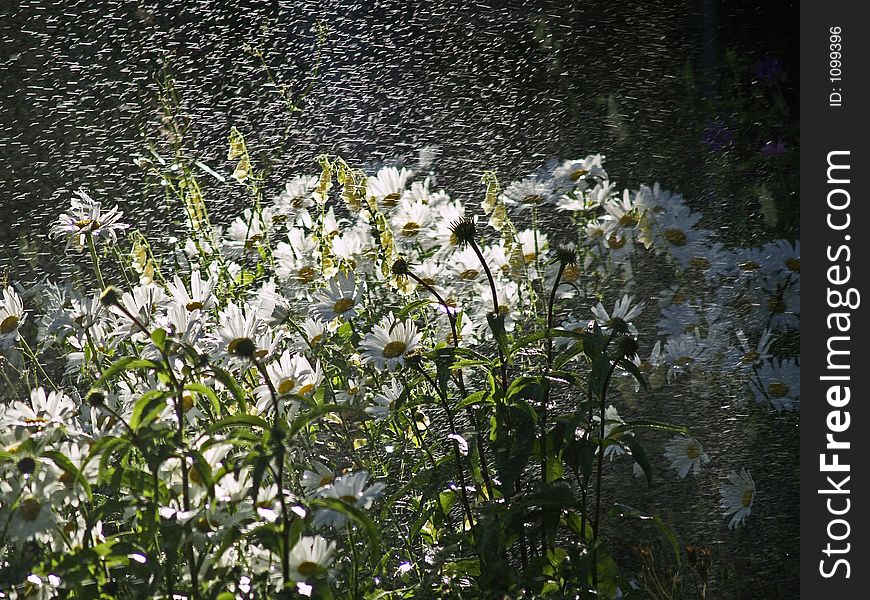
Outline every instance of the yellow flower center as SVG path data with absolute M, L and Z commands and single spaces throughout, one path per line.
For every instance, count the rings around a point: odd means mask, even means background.
M 786 306 L 785 302 L 781 295 L 773 295 L 768 300 L 768 308 L 772 314 L 779 314 L 785 312 Z
M 612 249 L 619 249 L 625 246 L 626 242 L 626 238 L 620 238 L 615 234 L 611 234 L 607 241 L 608 246 Z
M 323 339 L 323 335 L 321 334 L 317 334 L 310 339 L 309 344 L 312 347 L 317 345 L 321 343 Z
M 418 234 L 421 227 L 420 225 L 414 222 L 408 222 L 403 226 L 402 230 L 402 234 L 407 237 L 413 237 Z
M 344 495 L 339 498 L 342 502 L 349 504 L 355 504 L 357 499 L 355 496 L 351 495 Z
M 203 303 L 202 303 L 198 301 L 192 301 L 188 303 L 187 302 L 186 307 L 187 311 L 192 312 L 196 310 L 199 310 L 203 308 Z
M 321 478 L 319 483 L 320 487 L 323 487 L 331 484 L 335 480 L 334 479 L 333 475 L 329 474 L 325 475 Z
M 687 238 L 686 234 L 682 231 L 678 229 L 673 228 L 665 231 L 664 234 L 665 239 L 675 246 L 683 246 L 687 243 Z
M 185 413 L 189 411 L 193 408 L 194 404 L 194 398 L 190 395 L 184 395 L 182 398 L 182 404 L 181 402 L 182 409 Z
M 395 207 L 400 199 L 402 195 L 399 193 L 393 193 L 386 195 L 383 199 L 383 206 L 389 208 Z
M 693 444 L 686 447 L 686 455 L 688 459 L 694 460 L 698 459 L 700 455 L 700 449 L 695 445 Z
M 786 384 L 778 382 L 769 384 L 767 391 L 769 395 L 773 398 L 783 398 L 787 396 L 789 392 L 790 387 Z
M 785 265 L 787 269 L 791 271 L 800 274 L 800 258 L 790 258 L 785 261 Z
M 751 271 L 758 270 L 761 265 L 755 261 L 749 260 L 738 264 L 739 268 L 744 271 Z
M 10 333 L 16 329 L 19 323 L 19 318 L 15 315 L 8 315 L 0 324 L 0 334 L 6 335 Z
M 544 202 L 544 197 L 538 194 L 531 194 L 526 196 L 522 199 L 522 203 L 529 205 L 536 205 L 540 204 Z
M 303 283 L 310 283 L 316 277 L 316 273 L 315 269 L 309 266 L 304 266 L 298 270 L 296 276 L 297 280 Z
M 18 512 L 18 516 L 24 520 L 32 522 L 37 519 L 41 511 L 42 506 L 38 500 L 34 497 L 28 497 L 21 502 L 17 510 Z
M 389 359 L 398 357 L 405 353 L 407 349 L 407 345 L 401 341 L 396 340 L 390 342 L 384 347 L 383 352 L 383 356 Z
M 760 357 L 759 353 L 754 351 L 750 351 L 743 355 L 741 362 L 745 364 L 754 364 L 758 361 Z
M 577 169 L 571 173 L 569 177 L 573 181 L 577 181 L 581 178 L 589 173 L 589 171 L 582 169 Z
M 250 250 L 255 249 L 258 243 L 263 240 L 263 236 L 260 234 L 255 234 L 250 236 L 245 240 L 244 245 L 246 249 Z
M 742 505 L 746 508 L 749 508 L 752 503 L 754 494 L 752 490 L 746 490 L 743 494 L 741 500 Z
M 342 314 L 347 311 L 351 309 L 354 305 L 354 300 L 349 298 L 342 298 L 334 303 L 333 310 L 336 314 Z
M 66 486 L 70 486 L 74 483 L 75 479 L 74 475 L 72 475 L 69 471 L 65 471 L 59 476 L 59 481 Z
M 279 394 L 287 394 L 291 392 L 294 388 L 296 384 L 295 380 L 291 378 L 285 378 L 278 384 L 277 390 Z
M 638 218 L 634 214 L 630 213 L 625 213 L 619 220 L 618 222 L 621 227 L 630 228 L 636 226 L 638 222 Z
M 303 386 L 299 390 L 298 394 L 302 396 L 308 395 L 309 394 L 315 389 L 313 384 L 307 384 Z
M 306 576 L 313 574 L 317 570 L 318 566 L 316 562 L 306 561 L 298 565 L 297 570 L 301 575 Z
M 709 269 L 711 265 L 710 261 L 703 257 L 698 256 L 690 259 L 689 264 L 692 268 L 704 271 Z
M 460 273 L 459 278 L 465 280 L 472 280 L 477 278 L 479 274 L 479 271 L 474 269 L 467 269 Z
M 85 229 L 89 228 L 92 232 L 93 231 L 99 228 L 101 224 L 98 220 L 83 219 L 75 222 L 75 226 L 80 229 Z
M 581 273 L 580 269 L 577 265 L 566 265 L 563 271 L 562 280 L 568 282 L 572 282 L 576 281 L 579 277 Z

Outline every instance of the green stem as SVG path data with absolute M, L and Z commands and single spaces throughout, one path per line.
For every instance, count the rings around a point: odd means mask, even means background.
M 105 289 L 106 287 L 102 274 L 98 257 L 92 234 L 86 234 L 87 242 L 98 283 L 101 290 Z

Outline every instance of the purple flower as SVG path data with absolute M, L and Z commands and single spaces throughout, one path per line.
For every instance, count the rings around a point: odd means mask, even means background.
M 772 56 L 768 56 L 756 62 L 755 66 L 754 75 L 756 80 L 767 83 L 772 82 L 779 78 L 785 72 L 781 61 Z
M 788 148 L 787 144 L 782 140 L 780 139 L 775 142 L 771 141 L 766 142 L 760 149 L 760 152 L 763 156 L 768 157 L 780 156 L 787 152 Z
M 722 121 L 717 119 L 709 123 L 702 132 L 701 140 L 710 150 L 718 152 L 723 150 L 731 145 L 734 139 L 734 134 Z

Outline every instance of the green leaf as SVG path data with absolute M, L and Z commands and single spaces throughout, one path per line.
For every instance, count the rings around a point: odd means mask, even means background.
M 165 329 L 161 328 L 157 328 L 151 333 L 150 337 L 155 346 L 160 350 L 164 350 L 164 346 L 166 341 L 167 333 Z
M 648 391 L 652 390 L 645 377 L 636 364 L 629 360 L 625 359 L 621 359 L 618 364 L 634 376 L 634 377 L 644 390 Z
M 504 315 L 493 313 L 487 313 L 486 318 L 491 330 L 498 345 L 507 360 L 510 351 L 507 334 L 504 323 L 505 319 Z
M 356 407 L 336 404 L 324 404 L 315 407 L 297 416 L 292 422 L 289 433 L 289 437 L 293 437 L 306 426 L 318 419 L 324 415 L 334 412 L 355 412 L 362 415 L 366 414 Z
M 90 485 L 76 466 L 70 461 L 68 457 L 57 451 L 45 451 L 41 454 L 47 458 L 51 459 L 55 463 L 58 468 L 74 477 L 75 481 L 81 484 L 89 500 L 92 500 L 92 493 Z
M 206 460 L 202 453 L 197 450 L 190 449 L 187 454 L 193 458 L 193 468 L 188 471 L 192 483 L 196 484 L 196 479 L 199 478 L 199 484 L 206 488 L 209 498 L 214 498 L 214 484 L 211 466 Z M 196 475 L 191 474 L 195 468 Z
M 456 410 L 464 409 L 464 408 L 481 404 L 492 404 L 492 398 L 488 391 L 480 391 L 470 394 L 456 405 Z
M 166 407 L 166 399 L 168 392 L 160 390 L 150 390 L 141 396 L 134 406 L 130 419 L 129 425 L 132 430 L 136 431 L 141 427 L 149 425 Z
M 631 430 L 648 429 L 676 433 L 691 437 L 690 431 L 687 427 L 660 422 L 644 420 L 626 422 L 614 428 L 611 432 L 611 436 Z
M 206 429 L 206 435 L 211 435 L 223 428 L 244 427 L 258 427 L 268 431 L 272 426 L 260 417 L 254 415 L 240 414 L 236 414 L 219 420 Z
M 159 371 L 163 369 L 163 365 L 157 362 L 150 360 L 127 356 L 119 359 L 113 363 L 106 369 L 92 387 L 96 389 L 105 387 L 105 384 L 114 379 L 122 373 L 126 371 L 146 369 Z
M 645 450 L 639 441 L 632 435 L 625 435 L 620 438 L 620 443 L 629 449 L 635 462 L 642 468 L 646 476 L 648 486 L 652 487 L 652 469 Z
M 222 414 L 222 405 L 215 391 L 211 388 L 200 383 L 186 383 L 183 390 L 191 391 L 204 396 L 210 401 L 212 409 L 216 416 Z
M 218 367 L 212 367 L 212 372 L 216 379 L 222 383 L 231 393 L 238 405 L 238 412 L 242 414 L 247 413 L 246 401 L 245 399 L 246 395 L 245 391 L 231 374 L 225 370 Z
M 436 382 L 443 396 L 449 397 L 448 386 L 451 375 L 451 369 L 454 362 L 455 353 L 452 347 L 440 348 L 435 351 L 436 356 L 435 360 L 436 368 Z
M 518 351 L 527 347 L 539 341 L 547 339 L 548 337 L 553 339 L 560 338 L 572 338 L 582 340 L 586 334 L 583 332 L 578 332 L 554 328 L 554 329 L 539 331 L 522 337 L 515 341 L 510 348 L 510 354 L 511 356 Z M 582 341 L 580 345 L 582 350 Z
M 397 316 L 398 320 L 404 320 L 409 317 L 412 313 L 428 306 L 434 302 L 428 299 L 423 299 L 414 301 L 408 304 L 400 310 Z

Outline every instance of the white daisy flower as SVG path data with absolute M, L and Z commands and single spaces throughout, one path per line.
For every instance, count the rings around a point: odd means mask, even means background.
M 751 509 L 755 499 L 756 491 L 756 484 L 749 473 L 744 467 L 739 474 L 733 470 L 728 474 L 728 483 L 724 483 L 720 488 L 721 501 L 720 506 L 724 509 L 723 514 L 726 518 L 730 517 L 729 528 L 734 528 L 745 523 L 746 518 L 751 514 Z
M 273 257 L 276 265 L 275 273 L 281 281 L 296 284 L 293 289 L 305 290 L 305 286 L 314 282 L 320 273 L 320 248 L 318 240 L 312 235 L 306 235 L 302 229 L 294 228 L 287 233 L 289 242 L 279 242 L 273 252 Z
M 317 460 L 313 460 L 311 463 L 313 470 L 304 469 L 301 481 L 307 497 L 316 497 L 323 489 L 332 484 L 335 479 L 335 474 L 333 470 Z
M 605 409 L 604 433 L 604 439 L 608 439 L 617 442 L 624 436 L 629 436 L 633 434 L 629 431 L 613 433 L 615 429 L 625 424 L 624 420 L 620 416 L 615 406 L 611 405 Z M 607 445 L 604 452 L 604 457 L 611 459 L 616 456 L 620 456 L 627 453 L 620 443 Z M 595 428 L 596 432 L 598 431 L 600 422 L 600 415 L 594 414 L 592 420 L 596 423 Z
M 703 342 L 697 329 L 691 334 L 684 334 L 680 336 L 671 338 L 665 343 L 665 360 L 669 366 L 668 375 L 669 382 L 675 376 L 685 372 L 689 372 L 695 368 L 704 366 L 711 358 L 710 348 Z
M 64 393 L 57 391 L 46 392 L 42 387 L 31 390 L 29 403 L 24 401 L 14 401 L 4 411 L 0 412 L 0 427 L 23 427 L 29 429 L 37 430 L 50 425 L 61 425 L 73 422 L 73 419 L 77 412 L 77 404 Z
M 768 274 L 772 275 L 787 276 L 798 279 L 800 278 L 800 241 L 790 242 L 786 240 L 777 240 L 767 244 L 763 247 L 762 252 L 767 255 L 767 260 L 763 261 L 762 269 Z
M 191 273 L 190 282 L 190 292 L 179 276 L 175 274 L 172 284 L 167 284 L 174 301 L 185 308 L 189 312 L 200 310 L 208 310 L 213 307 L 215 303 L 215 298 L 211 295 L 217 282 L 217 278 L 214 274 L 204 281 L 201 276 L 199 270 L 195 270 Z
M 256 340 L 258 336 L 259 323 L 256 312 L 248 308 L 242 308 L 231 302 L 224 311 L 220 312 L 219 326 L 216 332 L 216 338 L 217 346 L 214 351 L 215 356 L 220 359 L 249 360 L 256 356 L 257 348 Z
M 226 255 L 234 258 L 239 258 L 248 254 L 256 253 L 261 245 L 265 242 L 268 234 L 259 216 L 254 214 L 250 208 L 244 210 L 243 214 L 235 219 L 230 225 L 225 235 L 224 244 Z
M 604 156 L 600 154 L 588 155 L 585 159 L 578 159 L 565 161 L 553 171 L 553 178 L 561 183 L 559 184 L 568 186 L 575 185 L 589 178 L 599 178 L 606 179 L 607 175 L 603 167 Z
M 56 236 L 64 235 L 68 237 L 67 248 L 73 246 L 80 250 L 85 247 L 88 236 L 95 242 L 102 241 L 113 244 L 117 239 L 118 232 L 127 229 L 130 225 L 120 222 L 123 216 L 117 206 L 104 213 L 100 202 L 95 201 L 84 191 L 80 190 L 75 193 L 78 198 L 73 198 L 68 213 L 63 213 L 56 224 L 51 228 L 51 235 Z
M 396 407 L 404 391 L 402 385 L 394 379 L 389 386 L 385 386 L 380 393 L 375 395 L 371 401 L 371 405 L 365 408 L 365 412 L 378 421 L 387 418 Z
M 709 456 L 705 453 L 701 444 L 696 440 L 692 438 L 679 436 L 674 436 L 665 448 L 664 457 L 672 462 L 670 466 L 675 470 L 680 478 L 685 478 L 690 470 L 697 476 L 700 472 L 702 464 L 709 463 Z
M 308 384 L 314 375 L 315 370 L 304 356 L 285 351 L 277 361 L 266 366 L 266 371 L 278 398 L 279 405 L 278 410 L 280 414 L 284 414 L 284 407 L 285 399 L 291 395 L 298 394 L 302 386 Z M 267 383 L 256 388 L 255 393 L 258 399 L 258 410 L 262 413 L 270 410 L 272 401 L 271 391 Z M 291 412 L 295 413 L 298 408 L 298 402 L 290 401 Z
M 369 196 L 375 198 L 380 208 L 390 209 L 397 206 L 405 190 L 407 180 L 412 176 L 413 172 L 403 167 L 400 171 L 395 167 L 384 167 L 374 176 L 367 178 L 367 192 Z
M 413 241 L 420 235 L 422 231 L 428 228 L 431 216 L 431 209 L 428 205 L 421 201 L 412 202 L 407 200 L 403 200 L 391 218 L 391 224 L 400 241 Z
M 16 503 L 0 512 L 0 516 L 7 525 L 6 532 L 9 539 L 20 544 L 26 540 L 34 537 L 45 542 L 50 539 L 49 531 L 60 522 L 60 517 L 54 512 L 50 493 L 59 485 L 55 481 L 47 482 L 41 481 L 40 475 L 34 474 L 30 479 L 28 483 L 29 490 L 24 492 Z
M 514 206 L 524 210 L 529 210 L 535 207 L 540 207 L 552 201 L 555 197 L 554 182 L 549 180 L 542 179 L 536 176 L 531 176 L 521 180 L 511 183 L 504 191 L 501 198 L 505 205 L 510 206 Z
M 369 509 L 377 497 L 382 493 L 386 486 L 382 482 L 375 483 L 366 488 L 369 476 L 367 471 L 356 471 L 336 478 L 331 485 L 324 487 L 321 492 L 321 497 L 338 499 L 347 504 L 365 510 Z M 315 526 L 322 526 L 328 524 L 338 527 L 342 526 L 346 521 L 346 517 L 340 513 L 325 508 L 317 511 L 313 522 Z
M 800 370 L 799 363 L 792 359 L 781 360 L 777 359 L 772 359 L 763 363 L 756 371 L 756 377 L 751 382 L 751 387 L 756 399 L 759 403 L 769 403 L 780 412 L 800 409 Z
M 313 194 L 319 184 L 319 177 L 315 175 L 301 175 L 295 177 L 285 184 L 285 190 L 274 199 L 274 206 L 278 215 L 283 217 L 292 225 L 301 224 L 308 228 L 312 228 L 312 220 L 309 209 L 315 207 L 316 203 Z
M 304 581 L 321 570 L 326 569 L 331 565 L 334 559 L 335 543 L 329 542 L 320 536 L 302 536 L 289 553 L 290 578 L 296 581 Z
M 315 293 L 315 303 L 310 310 L 311 314 L 327 322 L 340 318 L 348 320 L 357 314 L 356 307 L 362 296 L 362 290 L 357 287 L 353 272 L 340 271 L 335 278 L 330 279 L 328 287 Z
M 348 378 L 346 385 L 342 389 L 336 390 L 335 399 L 338 404 L 357 404 L 365 398 L 366 387 L 364 382 L 356 378 Z
M 414 323 L 410 322 L 398 321 L 391 312 L 380 324 L 374 325 L 372 331 L 366 335 L 360 346 L 363 363 L 370 364 L 380 370 L 386 369 L 390 371 L 394 371 L 405 362 L 405 356 L 417 347 L 421 338 Z
M 3 291 L 2 303 L 0 301 L 0 348 L 7 348 L 13 345 L 20 337 L 19 330 L 20 326 L 24 321 L 26 317 L 22 300 L 17 293 L 11 286 L 7 286 Z
M 639 316 L 645 307 L 644 302 L 632 306 L 633 296 L 629 296 L 625 293 L 622 298 L 615 303 L 612 313 L 608 313 L 600 301 L 592 310 L 598 324 L 602 328 L 604 332 L 609 333 L 615 322 L 618 319 L 628 325 L 629 332 L 633 335 L 637 335 L 637 330 L 631 322 Z

